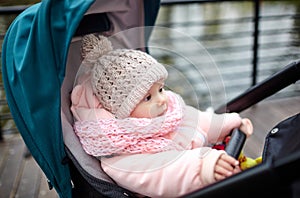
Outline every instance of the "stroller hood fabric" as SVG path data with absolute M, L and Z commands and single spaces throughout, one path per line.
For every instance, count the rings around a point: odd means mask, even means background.
M 58 193 L 59 197 L 72 197 L 72 188 L 70 176 L 69 167 L 64 161 L 66 155 L 62 133 L 61 114 L 61 87 L 65 74 L 65 68 L 68 54 L 69 46 L 75 31 L 88 8 L 93 4 L 94 0 L 72 0 L 68 1 L 48 0 L 31 6 L 21 13 L 13 22 L 9 28 L 5 36 L 2 48 L 2 75 L 8 104 L 16 124 L 26 144 L 32 155 Z M 159 1 L 153 2 L 144 0 L 145 16 L 145 25 L 153 25 L 155 21 L 158 9 Z M 148 35 L 144 35 L 147 41 Z
M 62 165 L 62 161 L 66 156 L 64 146 L 61 127 L 60 110 L 60 89 L 64 76 L 66 59 L 68 50 L 69 43 L 76 28 L 82 17 L 93 1 L 89 0 L 81 1 L 47 1 L 32 6 L 27 9 L 17 17 L 8 30 L 3 44 L 2 59 L 3 77 L 8 103 L 12 114 L 18 128 L 29 150 L 61 197 L 71 197 L 71 189 L 70 176 L 67 165 Z

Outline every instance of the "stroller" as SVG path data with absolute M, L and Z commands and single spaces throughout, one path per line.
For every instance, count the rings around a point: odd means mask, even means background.
M 86 154 L 81 147 L 72 127 L 73 120 L 70 110 L 70 96 L 80 63 L 80 43 L 82 35 L 94 32 L 103 32 L 111 36 L 130 27 L 150 26 L 154 25 L 160 3 L 159 1 L 138 1 L 134 0 L 110 1 L 76 0 L 66 1 L 48 0 L 31 6 L 18 16 L 7 31 L 3 45 L 2 64 L 3 79 L 8 102 L 12 114 L 18 128 L 29 150 L 49 180 L 50 188 L 54 187 L 60 197 L 135 197 L 133 193 L 126 189 L 120 187 L 108 176 L 102 170 L 98 160 Z M 281 195 L 285 197 L 296 197 L 300 195 L 298 191 L 300 174 L 297 168 L 300 164 L 299 142 L 293 142 L 294 147 L 279 147 L 292 140 L 284 137 L 271 135 L 267 137 L 264 153 L 264 163 L 227 179 L 190 194 L 185 197 L 212 197 L 228 195 L 235 197 L 253 196 L 258 194 L 275 195 Z M 247 91 L 232 101 L 216 110 L 217 113 L 234 111 L 238 113 L 283 88 L 298 80 L 300 76 L 300 61 L 295 61 L 270 78 Z M 123 46 L 129 48 L 136 46 L 145 46 L 151 32 L 151 27 L 145 31 L 138 30 L 116 37 Z M 299 137 L 299 115 L 296 115 L 278 125 L 285 126 L 286 132 L 291 133 L 293 141 Z M 147 51 L 146 46 L 143 50 Z M 117 7 L 117 11 L 113 11 Z

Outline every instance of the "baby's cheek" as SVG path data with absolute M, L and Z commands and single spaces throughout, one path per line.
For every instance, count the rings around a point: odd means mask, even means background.
M 136 108 L 135 108 L 131 114 L 131 117 L 140 118 L 151 118 L 150 110 L 149 109 L 149 105 L 143 104 L 138 105 Z

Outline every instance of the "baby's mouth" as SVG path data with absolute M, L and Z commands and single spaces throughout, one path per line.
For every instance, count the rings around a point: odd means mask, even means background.
M 167 111 L 167 105 L 164 105 L 162 113 L 159 114 L 159 116 L 160 116 L 164 115 Z
M 166 113 L 164 112 L 162 112 L 162 113 L 158 115 L 158 117 L 162 116 Z

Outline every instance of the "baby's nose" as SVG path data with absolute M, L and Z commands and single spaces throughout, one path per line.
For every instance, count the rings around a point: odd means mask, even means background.
M 164 105 L 166 103 L 166 99 L 165 95 L 160 95 L 158 99 L 158 104 L 160 105 Z

